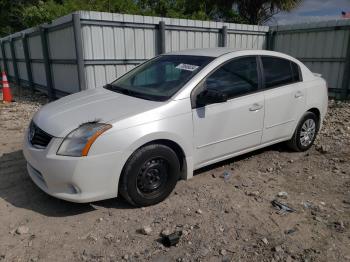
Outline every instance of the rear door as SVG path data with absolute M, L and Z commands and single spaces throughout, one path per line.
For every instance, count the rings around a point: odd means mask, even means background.
M 306 92 L 303 84 L 302 83 L 302 78 L 299 66 L 295 63 L 289 60 L 283 58 L 268 56 L 261 56 L 261 60 L 263 71 L 265 103 L 265 110 L 264 127 L 262 140 L 262 144 L 274 141 L 286 139 L 292 136 L 296 125 L 305 110 L 306 100 Z

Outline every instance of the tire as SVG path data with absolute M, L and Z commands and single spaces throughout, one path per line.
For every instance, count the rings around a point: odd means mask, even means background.
M 319 120 L 317 116 L 313 113 L 311 112 L 306 112 L 301 119 L 298 124 L 292 138 L 287 143 L 288 147 L 297 152 L 303 152 L 309 149 L 313 144 L 316 138 L 319 128 Z M 304 132 L 304 134 L 301 133 Z
M 162 201 L 170 195 L 180 177 L 180 163 L 177 154 L 170 148 L 164 145 L 158 144 L 152 144 L 143 147 L 136 151 L 128 160 L 124 167 L 119 185 L 119 190 L 122 196 L 131 204 L 138 207 L 154 205 Z

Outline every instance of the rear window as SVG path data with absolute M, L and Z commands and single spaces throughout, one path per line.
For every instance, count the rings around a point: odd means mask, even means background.
M 299 69 L 298 65 L 288 60 L 274 57 L 261 57 L 264 70 L 265 84 L 265 88 L 269 88 L 276 87 L 293 83 L 300 81 Z

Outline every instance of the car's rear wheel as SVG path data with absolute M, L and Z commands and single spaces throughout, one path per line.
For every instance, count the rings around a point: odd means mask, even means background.
M 300 120 L 292 138 L 287 143 L 290 148 L 296 151 L 300 152 L 308 150 L 313 144 L 316 138 L 317 132 L 318 134 L 319 124 L 319 120 L 317 116 L 313 113 L 311 112 L 306 112 L 303 116 L 301 120 Z
M 125 165 L 119 185 L 119 190 L 122 196 L 131 204 L 137 206 L 147 206 L 156 204 L 164 200 L 173 190 L 180 176 L 180 162 L 174 150 L 162 144 L 152 144 L 143 147 L 136 151 L 129 159 Z

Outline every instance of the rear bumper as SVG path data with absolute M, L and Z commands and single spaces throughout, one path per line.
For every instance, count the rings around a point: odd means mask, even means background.
M 27 161 L 27 166 L 28 174 L 36 185 L 49 195 L 68 201 L 81 203 L 101 200 L 116 197 L 118 194 L 118 182 L 122 167 L 120 160 L 120 152 L 116 152 L 94 156 L 80 157 L 76 157 L 60 156 L 56 155 L 57 150 L 62 141 L 62 138 L 53 138 L 46 149 L 38 149 L 31 146 L 27 139 L 27 135 L 25 135 L 23 150 L 24 155 Z

